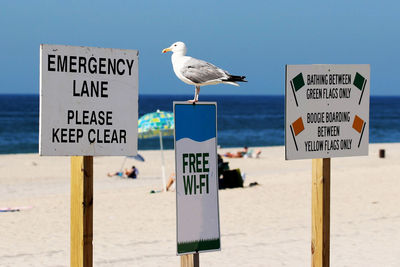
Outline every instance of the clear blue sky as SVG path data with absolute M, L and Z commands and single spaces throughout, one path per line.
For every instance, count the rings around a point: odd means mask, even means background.
M 161 54 L 162 49 L 179 40 L 185 42 L 188 47 L 188 55 L 208 61 L 237 75 L 246 75 L 249 82 L 239 87 L 220 85 L 203 87 L 202 94 L 267 94 L 284 95 L 284 64 L 371 64 L 371 95 L 400 95 L 398 86 L 400 34 L 400 1 L 300 1 L 236 1 L 230 0 L 170 1 L 1 1 L 0 6 L 0 82 L 0 93 L 39 93 L 39 47 L 40 43 L 132 49 L 140 50 L 139 73 L 139 93 L 144 94 L 193 94 L 194 88 L 179 81 L 173 73 L 169 54 Z

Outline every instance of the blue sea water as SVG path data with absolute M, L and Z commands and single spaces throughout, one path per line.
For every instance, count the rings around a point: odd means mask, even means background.
M 266 146 L 284 145 L 284 96 L 209 96 L 201 95 L 201 101 L 216 101 L 218 106 L 217 112 L 218 134 L 218 143 L 221 147 Z M 0 154 L 17 153 L 37 153 L 39 136 L 39 95 L 0 95 Z M 395 142 L 400 142 L 400 97 L 382 97 L 372 96 L 370 103 L 370 143 Z M 139 100 L 139 116 L 158 110 L 173 111 L 172 101 L 182 101 L 193 98 L 192 96 L 140 95 Z M 138 150 L 159 149 L 159 138 L 139 139 Z M 173 137 L 164 137 L 164 148 L 173 150 Z

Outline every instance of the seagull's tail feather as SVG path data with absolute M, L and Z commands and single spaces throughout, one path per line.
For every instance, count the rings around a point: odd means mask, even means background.
M 228 84 L 236 86 L 238 86 L 240 85 L 235 82 L 230 82 L 224 81 L 223 84 Z
M 230 75 L 228 79 L 225 81 L 234 82 L 247 82 L 247 80 L 245 80 L 246 76 L 242 76 Z

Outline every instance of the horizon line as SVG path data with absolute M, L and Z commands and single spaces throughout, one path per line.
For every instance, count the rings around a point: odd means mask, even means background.
M 236 96 L 240 97 L 241 96 L 268 96 L 279 97 L 283 97 L 286 95 L 282 94 L 204 94 L 201 96 Z M 159 93 L 161 94 L 153 93 L 139 93 L 139 96 L 188 96 L 192 96 L 192 94 L 173 94 Z M 21 95 L 19 96 L 25 95 L 38 96 L 41 94 L 37 93 L 0 93 L 0 96 L 11 95 L 16 95 L 14 96 Z M 400 93 L 399 95 L 387 94 L 372 94 L 369 96 L 378 97 L 400 97 Z

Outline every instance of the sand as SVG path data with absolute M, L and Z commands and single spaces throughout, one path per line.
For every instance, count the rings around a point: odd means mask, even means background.
M 200 266 L 310 266 L 311 220 L 311 160 L 284 161 L 284 147 L 261 147 L 262 153 L 259 159 L 228 159 L 231 168 L 240 168 L 246 175 L 245 185 L 257 181 L 260 186 L 223 190 L 219 190 L 221 235 L 221 251 L 200 254 Z M 176 256 L 175 192 L 149 194 L 150 190 L 162 188 L 159 151 L 139 151 L 147 161 L 142 162 L 126 159 L 125 167 L 135 164 L 140 170 L 139 179 L 107 178 L 107 172 L 119 170 L 125 157 L 95 157 L 94 162 L 94 266 L 179 266 L 180 257 Z M 400 210 L 399 206 L 400 162 L 400 144 L 371 144 L 368 157 L 332 158 L 331 213 L 331 266 L 400 266 Z M 0 207 L 32 206 L 33 208 L 16 212 L 0 213 L 0 266 L 70 266 L 70 161 L 69 157 L 40 157 L 35 154 L 17 154 L 13 155 L 0 155 Z M 167 175 L 174 171 L 174 150 L 165 151 Z M 386 149 L 386 159 L 380 159 L 377 152 L 381 148 Z M 238 149 L 221 149 L 221 153 Z

